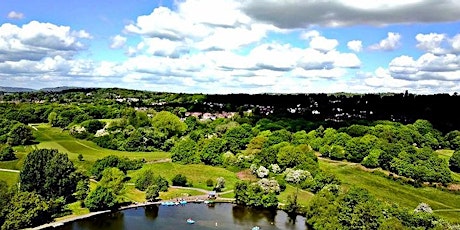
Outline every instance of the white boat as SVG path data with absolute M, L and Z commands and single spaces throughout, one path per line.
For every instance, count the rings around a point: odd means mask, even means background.
M 250 230 L 260 230 L 260 227 L 259 226 L 255 226 Z
M 188 225 L 189 224 L 194 224 L 195 222 L 193 219 L 189 218 L 187 220 Z

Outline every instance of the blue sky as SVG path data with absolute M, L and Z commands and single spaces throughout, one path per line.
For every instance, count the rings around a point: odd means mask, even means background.
M 99 87 L 116 87 L 156 91 L 199 93 L 325 93 L 344 92 L 359 93 L 392 92 L 400 93 L 406 91 L 419 94 L 449 93 L 460 92 L 460 2 L 455 0 L 384 0 L 376 1 L 342 0 L 166 0 L 58 1 L 2 0 L 0 4 L 0 86 L 37 88 L 64 86 Z

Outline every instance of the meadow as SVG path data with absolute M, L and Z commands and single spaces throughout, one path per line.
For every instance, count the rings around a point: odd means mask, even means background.
M 342 185 L 348 188 L 354 186 L 367 189 L 369 191 L 379 199 L 386 202 L 395 203 L 402 207 L 410 209 L 414 209 L 419 203 L 424 202 L 430 205 L 430 206 L 438 215 L 447 220 L 453 222 L 460 222 L 460 195 L 454 192 L 441 190 L 440 188 L 428 187 L 423 187 L 417 188 L 411 185 L 401 183 L 387 178 L 384 173 L 375 173 L 363 170 L 360 166 L 349 164 L 345 162 L 341 163 L 333 163 L 320 160 L 320 167 L 323 169 L 333 173 L 342 181 Z

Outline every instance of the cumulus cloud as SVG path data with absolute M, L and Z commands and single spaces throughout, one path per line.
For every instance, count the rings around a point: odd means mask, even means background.
M 35 21 L 33 21 L 20 27 L 7 23 L 0 25 L 0 62 L 10 61 L 29 60 L 37 61 L 43 58 L 59 56 L 66 58 L 74 56 L 77 52 L 86 48 L 81 39 L 90 36 L 86 31 L 71 31 L 69 26 L 59 26 L 49 23 L 42 23 Z
M 7 18 L 12 19 L 22 19 L 24 18 L 24 14 L 19 12 L 14 11 L 10 11 L 7 16 Z
M 416 37 L 415 37 L 418 43 L 416 47 L 422 50 L 433 53 L 440 54 L 445 53 L 445 49 L 441 47 L 442 44 L 445 40 L 447 35 L 443 34 L 431 33 L 429 34 L 417 34 Z
M 243 2 L 242 8 L 247 15 L 258 20 L 271 23 L 281 28 L 305 28 L 314 25 L 333 27 L 360 25 L 374 25 L 378 26 L 399 23 L 419 23 L 442 22 L 450 22 L 460 20 L 460 16 L 458 13 L 460 6 L 460 2 L 451 0 L 417 0 L 399 1 L 395 0 L 381 1 L 341 0 L 334 1 L 324 0 L 249 0 Z M 441 13 L 433 14 L 433 12 L 443 12 Z
M 369 46 L 369 49 L 373 50 L 377 50 L 390 51 L 397 49 L 401 45 L 400 43 L 401 35 L 398 33 L 388 32 L 387 37 L 379 42 L 379 43 Z
M 110 44 L 110 48 L 113 49 L 117 49 L 122 48 L 125 44 L 127 40 L 127 38 L 120 35 L 117 35 L 112 38 L 112 43 Z
M 363 44 L 362 46 L 362 41 L 360 40 L 351 40 L 353 41 L 349 41 L 347 44 L 348 49 L 349 49 L 355 52 L 361 52 L 362 50 Z
M 427 34 L 417 34 L 415 38 L 418 42 L 416 47 L 426 52 L 417 58 L 405 55 L 394 58 L 389 64 L 389 72 L 393 78 L 416 82 L 422 81 L 428 84 L 427 82 L 437 82 L 438 85 L 441 82 L 456 82 L 460 81 L 460 59 L 457 44 L 460 39 L 460 35 L 458 34 L 451 38 L 444 34 L 431 33 Z

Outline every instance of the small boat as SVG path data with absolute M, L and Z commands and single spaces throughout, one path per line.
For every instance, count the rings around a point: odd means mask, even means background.
M 255 226 L 250 230 L 260 230 L 260 227 L 259 226 Z
M 187 204 L 187 201 L 183 200 L 179 202 L 181 203 L 179 204 L 183 204 L 181 205 L 186 204 Z
M 195 222 L 193 219 L 189 218 L 187 220 L 188 225 L 189 224 L 194 224 Z

